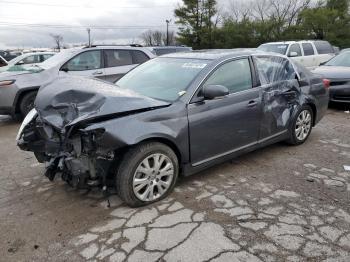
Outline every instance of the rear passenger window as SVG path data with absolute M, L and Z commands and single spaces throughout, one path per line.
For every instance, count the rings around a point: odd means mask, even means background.
M 302 56 L 301 49 L 300 50 L 300 45 L 298 44 L 292 44 L 289 50 L 288 56 L 291 56 L 292 52 L 298 53 L 297 54 L 297 56 Z
M 302 46 L 304 51 L 304 55 L 307 56 L 314 55 L 314 52 L 312 44 L 308 43 L 303 43 Z
M 146 54 L 141 51 L 132 51 L 133 59 L 133 64 L 141 64 L 149 60 L 150 59 Z
M 204 85 L 221 85 L 227 87 L 230 93 L 234 93 L 250 89 L 252 88 L 252 82 L 250 66 L 248 59 L 242 59 L 233 61 L 227 63 L 218 68 L 209 78 Z
M 295 71 L 292 64 L 286 59 L 282 57 L 255 57 L 254 59 L 257 69 L 260 81 L 262 85 L 283 81 L 295 79 Z
M 315 41 L 314 43 L 317 50 L 318 54 L 327 54 L 334 53 L 333 47 L 327 42 L 325 41 Z
M 105 50 L 105 59 L 106 57 L 105 67 L 116 67 L 120 66 L 131 65 L 133 64 L 132 57 L 130 51 L 126 50 Z

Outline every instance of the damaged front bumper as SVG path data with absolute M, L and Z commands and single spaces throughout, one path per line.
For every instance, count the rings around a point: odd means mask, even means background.
M 115 158 L 114 152 L 98 146 L 98 139 L 104 132 L 103 128 L 87 132 L 72 126 L 67 129 L 60 130 L 42 121 L 35 109 L 33 109 L 24 120 L 19 130 L 17 137 L 17 145 L 23 150 L 33 152 L 38 161 L 42 163 L 46 163 L 46 170 L 45 174 L 52 182 L 57 174 L 61 175 L 62 179 L 74 187 L 81 188 L 92 186 L 101 186 L 106 187 L 111 168 Z

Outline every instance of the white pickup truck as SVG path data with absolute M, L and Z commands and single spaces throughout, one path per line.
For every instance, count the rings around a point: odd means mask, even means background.
M 306 67 L 312 69 L 329 60 L 336 54 L 332 46 L 329 42 L 321 40 L 305 40 L 303 41 L 296 41 L 276 42 L 266 43 L 259 46 L 258 49 L 267 52 L 274 52 L 285 55 L 296 61 L 300 63 Z

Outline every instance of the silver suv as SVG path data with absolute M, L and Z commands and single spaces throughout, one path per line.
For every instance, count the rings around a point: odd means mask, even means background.
M 77 75 L 98 78 L 107 81 L 112 82 L 116 81 L 129 71 L 138 65 L 156 56 L 149 49 L 138 46 L 93 46 L 86 48 L 77 48 L 64 50 L 39 65 L 14 67 L 13 69 L 0 73 L 0 114 L 8 114 L 14 116 L 18 114 L 24 116 L 33 108 L 35 99 L 37 92 L 40 87 L 49 83 L 54 79 L 63 75 Z

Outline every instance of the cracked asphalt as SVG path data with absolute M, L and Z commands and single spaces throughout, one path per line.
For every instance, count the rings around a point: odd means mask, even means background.
M 107 201 L 98 190 L 74 190 L 57 179 L 53 184 L 43 177 L 44 167 L 36 162 L 32 154 L 18 150 L 14 141 L 19 124 L 6 117 L 0 117 L 0 261 L 177 261 L 345 261 L 350 261 L 350 172 L 344 171 L 344 165 L 350 165 L 350 115 L 339 109 L 330 109 L 327 115 L 315 129 L 307 142 L 303 146 L 293 147 L 281 143 L 253 152 L 190 177 L 180 179 L 174 192 L 165 200 L 143 208 L 135 209 L 128 208 L 114 195 L 110 197 L 111 207 L 107 208 Z

